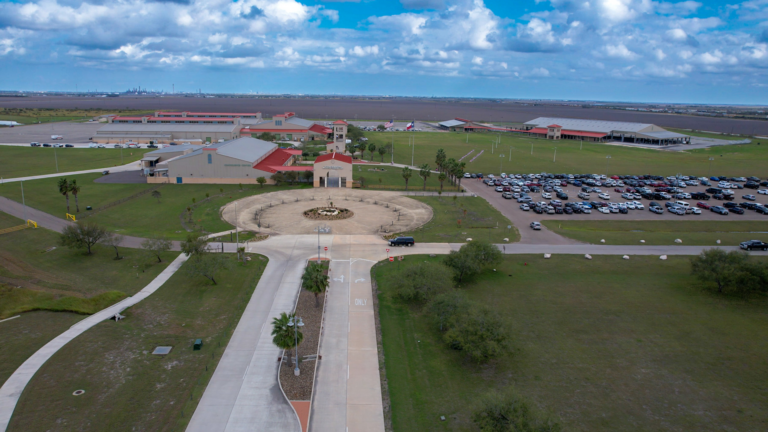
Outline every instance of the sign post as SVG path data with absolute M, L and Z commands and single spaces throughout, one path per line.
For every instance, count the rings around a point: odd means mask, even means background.
M 326 252 L 328 251 L 328 247 L 326 245 L 324 248 L 325 253 Z M 326 254 L 327 256 L 327 253 Z

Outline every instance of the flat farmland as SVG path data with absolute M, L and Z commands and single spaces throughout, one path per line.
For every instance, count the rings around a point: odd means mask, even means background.
M 562 117 L 648 123 L 666 127 L 729 133 L 754 134 L 768 134 L 768 122 L 748 120 L 691 116 L 594 108 L 583 108 L 579 106 L 565 106 L 554 103 L 507 102 L 479 101 L 455 99 L 356 98 L 281 98 L 229 97 L 211 98 L 136 96 L 124 96 L 112 98 L 47 96 L 43 97 L 7 97 L 0 99 L 0 108 L 98 109 L 110 111 L 127 110 L 171 110 L 237 112 L 261 112 L 266 117 L 285 112 L 295 112 L 298 116 L 311 119 L 384 120 L 420 120 L 434 122 L 447 120 L 459 117 L 479 121 L 503 123 L 520 123 L 539 117 Z
M 435 154 L 439 148 L 445 149 L 448 157 L 458 159 L 464 157 L 467 172 L 496 173 L 585 173 L 634 174 L 674 175 L 678 173 L 701 176 L 709 175 L 710 167 L 709 157 L 714 157 L 711 167 L 711 174 L 731 176 L 735 175 L 768 177 L 768 146 L 753 144 L 721 146 L 677 152 L 586 142 L 566 140 L 554 141 L 507 134 L 500 134 L 501 144 L 492 149 L 492 142 L 496 140 L 498 134 L 476 133 L 471 134 L 426 132 L 409 133 L 401 132 L 370 132 L 365 135 L 378 146 L 394 143 L 394 163 L 411 164 L 412 156 L 415 165 L 427 163 L 435 167 Z M 415 138 L 416 148 L 412 148 L 409 144 L 410 137 Z M 391 160 L 391 154 L 386 154 L 385 162 Z

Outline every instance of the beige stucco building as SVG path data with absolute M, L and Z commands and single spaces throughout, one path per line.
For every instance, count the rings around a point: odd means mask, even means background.
M 314 163 L 314 187 L 344 187 L 351 188 L 353 181 L 353 167 L 352 158 L 339 152 L 332 152 L 328 154 L 319 156 Z

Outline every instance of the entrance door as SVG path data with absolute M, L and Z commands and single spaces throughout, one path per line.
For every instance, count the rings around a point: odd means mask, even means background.
M 338 177 L 328 177 L 326 183 L 326 187 L 340 187 L 340 178 Z

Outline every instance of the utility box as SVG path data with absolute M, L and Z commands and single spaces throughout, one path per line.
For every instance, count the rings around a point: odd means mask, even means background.
M 193 350 L 201 350 L 203 343 L 202 339 L 196 339 L 193 346 Z
M 91 209 L 92 211 L 92 206 L 86 206 L 86 210 L 90 211 Z

